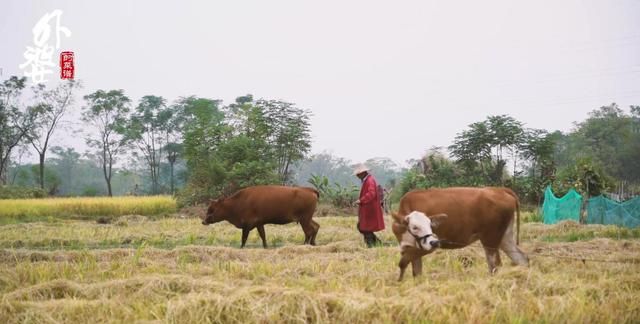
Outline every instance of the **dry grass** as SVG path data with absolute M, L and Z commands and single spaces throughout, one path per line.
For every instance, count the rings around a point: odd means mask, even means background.
M 530 254 L 531 267 L 522 268 L 505 265 L 493 276 L 489 276 L 481 249 L 478 245 L 459 250 L 438 252 L 425 258 L 424 277 L 397 282 L 399 253 L 389 229 L 381 234 L 389 246 L 367 250 L 356 230 L 354 217 L 324 217 L 316 219 L 321 226 L 316 247 L 302 246 L 303 236 L 299 225 L 266 226 L 267 240 L 278 248 L 261 249 L 256 232 L 249 237 L 250 249 L 238 249 L 240 231 L 225 223 L 204 227 L 196 219 L 168 218 L 157 220 L 128 216 L 106 225 L 80 221 L 0 225 L 0 323 L 113 322 L 225 323 L 306 322 L 375 323 L 424 322 L 483 323 L 487 322 L 610 323 L 637 322 L 640 317 L 640 253 L 640 241 L 633 238 L 617 238 L 613 227 L 597 226 L 524 224 L 522 248 Z M 565 239 L 568 232 L 594 238 L 572 242 Z M 618 262 L 582 261 L 562 258 L 567 256 Z

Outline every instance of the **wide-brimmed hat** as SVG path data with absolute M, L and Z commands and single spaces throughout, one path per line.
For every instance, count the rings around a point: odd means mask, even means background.
M 354 172 L 353 175 L 357 175 L 364 172 L 370 171 L 370 169 L 364 164 L 359 164 L 354 168 Z

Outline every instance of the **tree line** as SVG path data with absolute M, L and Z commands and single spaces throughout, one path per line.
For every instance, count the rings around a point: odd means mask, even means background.
M 121 90 L 98 90 L 82 97 L 81 119 L 84 125 L 82 133 L 90 149 L 81 160 L 79 153 L 69 148 L 51 147 L 50 143 L 74 103 L 74 92 L 81 87 L 80 82 L 66 81 L 49 90 L 43 84 L 32 87 L 33 99 L 27 103 L 22 99 L 26 79 L 13 76 L 3 82 L 0 87 L 0 184 L 27 183 L 26 177 L 33 176 L 41 190 L 47 188 L 48 194 L 55 194 L 62 180 L 69 180 L 70 170 L 77 171 L 77 165 L 89 166 L 85 173 L 95 180 L 98 168 L 106 189 L 106 195 L 114 195 L 113 180 L 119 177 L 121 182 L 131 182 L 135 177 L 116 165 L 129 159 L 135 167 L 143 166 L 146 186 L 139 191 L 147 194 L 176 193 L 176 183 L 185 184 L 179 195 L 184 204 L 201 201 L 207 197 L 223 194 L 251 184 L 292 182 L 292 166 L 310 150 L 310 112 L 285 101 L 260 99 L 256 100 L 250 95 L 238 97 L 234 103 L 224 106 L 220 100 L 196 97 L 182 97 L 171 103 L 161 96 L 147 95 L 135 103 Z M 13 162 L 27 146 L 31 146 L 39 156 L 38 170 Z M 176 180 L 176 167 L 181 168 L 182 175 Z M 53 152 L 55 159 L 46 159 L 47 152 Z M 46 168 L 47 162 L 55 168 Z
M 51 89 L 41 85 L 32 88 L 32 100 L 27 102 L 22 95 L 26 87 L 24 78 L 12 77 L 0 84 L 0 180 L 2 184 L 36 185 L 50 195 L 143 194 L 176 193 L 182 205 L 201 202 L 211 197 L 228 194 L 240 188 L 257 184 L 282 184 L 315 185 L 330 195 L 329 200 L 346 204 L 357 194 L 358 181 L 351 173 L 354 162 L 326 153 L 308 155 L 311 143 L 309 111 L 285 101 L 257 99 L 245 94 L 226 106 L 221 100 L 191 96 L 179 98 L 171 102 L 161 96 L 147 95 L 134 102 L 121 90 L 98 90 L 82 97 L 82 103 L 74 102 L 74 92 L 81 88 L 81 84 L 73 81 L 64 82 Z M 448 148 L 433 147 L 424 156 L 408 161 L 403 169 L 390 159 L 385 157 L 373 158 L 365 162 L 396 200 L 408 190 L 433 187 L 498 185 L 512 187 L 529 203 L 540 203 L 544 186 L 551 185 L 557 193 L 562 194 L 572 188 L 592 196 L 607 192 L 623 192 L 627 195 L 640 192 L 640 106 L 631 106 L 626 112 L 614 103 L 591 111 L 585 120 L 574 125 L 574 129 L 566 133 L 528 128 L 521 122 L 508 115 L 489 116 L 462 129 Z M 70 148 L 51 146 L 52 141 L 73 105 L 81 105 L 81 117 L 84 125 L 82 134 L 91 150 L 82 154 Z M 20 163 L 20 155 L 29 148 L 37 153 L 39 162 L 36 166 Z
M 640 106 L 630 106 L 627 113 L 613 103 L 590 112 L 586 120 L 575 124 L 572 131 L 565 133 L 524 127 L 523 123 L 507 115 L 489 116 L 485 120 L 473 123 L 459 133 L 448 148 L 449 155 L 441 148 L 433 148 L 421 158 L 410 162 L 411 167 L 404 172 L 399 184 L 398 194 L 417 188 L 460 186 L 507 186 L 516 190 L 525 201 L 535 204 L 541 203 L 544 188 L 550 184 L 556 193 L 562 195 L 572 188 L 588 196 L 618 192 L 622 185 L 625 189 L 621 199 L 640 193 Z M 511 168 L 507 168 L 507 163 L 511 164 Z

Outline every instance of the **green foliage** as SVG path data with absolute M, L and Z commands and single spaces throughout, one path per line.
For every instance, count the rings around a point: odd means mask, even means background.
M 19 107 L 18 100 L 25 86 L 26 78 L 20 78 L 13 76 L 0 84 L 0 185 L 7 183 L 7 174 L 13 150 L 26 139 L 34 122 L 34 117 L 32 113 L 22 111 Z
M 99 196 L 108 194 L 104 185 L 103 170 L 98 161 L 82 158 L 72 149 L 67 149 L 62 153 L 65 157 L 56 156 L 47 159 L 45 173 L 45 190 L 51 196 Z M 115 170 L 112 181 L 114 195 L 122 195 L 135 194 L 135 184 L 141 184 L 145 181 L 140 176 L 141 172 L 133 172 L 122 170 Z M 27 187 L 39 187 L 38 164 L 24 164 L 11 168 L 10 173 L 12 185 Z M 136 194 L 144 194 L 141 187 Z
M 586 120 L 576 124 L 576 130 L 567 134 L 557 134 L 554 161 L 558 167 L 557 179 L 554 183 L 554 189 L 562 193 L 572 186 L 582 193 L 586 193 L 588 184 L 591 196 L 604 191 L 609 190 L 616 186 L 618 182 L 628 182 L 632 188 L 640 182 L 640 120 L 637 107 L 632 106 L 628 115 L 614 103 L 608 106 L 604 106 L 591 112 Z
M 350 161 L 343 158 L 337 157 L 327 152 L 316 154 L 314 154 L 305 159 L 301 160 L 294 168 L 295 180 L 295 184 L 302 186 L 307 184 L 309 179 L 316 175 L 326 176 L 328 178 L 333 182 L 338 183 L 343 186 L 351 185 L 355 185 L 359 183 L 358 179 L 353 174 L 353 169 Z M 378 169 L 375 174 L 377 178 L 379 176 Z
M 287 102 L 259 100 L 255 103 L 249 94 L 238 98 L 234 104 L 221 108 L 219 101 L 200 98 L 186 98 L 181 103 L 184 107 L 184 152 L 189 172 L 189 180 L 185 189 L 177 195 L 180 206 L 205 201 L 210 198 L 228 194 L 247 186 L 263 184 L 288 183 L 291 165 L 303 157 L 310 147 L 308 112 L 297 108 Z
M 0 199 L 18 199 L 39 198 L 47 197 L 47 193 L 43 189 L 32 187 L 12 186 L 6 185 L 4 186 L 0 186 Z
M 216 150 L 230 131 L 229 127 L 224 124 L 224 115 L 219 108 L 220 101 L 202 98 L 189 97 L 182 99 L 181 104 L 183 108 L 182 116 L 185 122 L 184 135 L 184 154 L 189 172 L 189 183 L 177 194 L 178 202 L 180 206 L 203 202 L 212 197 L 216 197 L 221 194 L 226 172 L 216 159 Z
M 81 195 L 85 197 L 94 197 L 98 195 L 98 190 L 94 187 L 86 187 L 82 192 L 82 194 Z
M 124 90 L 112 90 L 108 92 L 100 90 L 83 97 L 87 103 L 82 113 L 82 120 L 90 124 L 96 128 L 98 132 L 86 138 L 87 144 L 96 150 L 98 156 L 103 168 L 103 173 L 107 186 L 107 191 L 109 196 L 113 195 L 111 183 L 113 172 L 113 166 L 117 159 L 126 149 L 126 138 L 122 135 L 126 130 L 126 118 L 129 111 L 129 107 L 130 99 L 124 95 Z
M 524 132 L 523 140 L 519 145 L 520 156 L 531 164 L 526 169 L 523 176 L 515 177 L 511 184 L 514 190 L 519 194 L 522 201 L 537 204 L 541 204 L 544 188 L 548 185 L 552 183 L 555 177 L 555 162 L 553 158 L 554 153 L 558 139 L 562 135 L 558 132 L 549 134 L 546 130 L 535 129 L 529 129 Z
M 160 191 L 160 166 L 163 156 L 163 150 L 168 140 L 168 136 L 172 131 L 170 127 L 173 126 L 170 120 L 174 115 L 172 110 L 166 106 L 166 100 L 162 97 L 147 95 L 142 98 L 132 114 L 126 122 L 126 126 L 124 132 L 124 140 L 136 147 L 143 157 L 146 162 L 149 172 L 151 183 L 151 194 L 158 194 Z
M 511 151 L 514 157 L 516 155 L 517 149 L 523 141 L 523 132 L 522 123 L 509 116 L 503 115 L 499 116 L 490 116 L 484 121 L 471 124 L 468 129 L 457 135 L 453 143 L 449 148 L 453 156 L 460 165 L 465 168 L 468 174 L 475 173 L 478 168 L 488 184 L 497 185 L 502 185 L 506 163 L 505 156 L 505 151 Z
M 412 167 L 404 172 L 398 185 L 397 190 L 394 190 L 392 200 L 397 201 L 406 193 L 415 189 L 423 189 L 435 187 L 470 186 L 477 186 L 482 183 L 483 178 L 478 176 L 474 171 L 470 172 L 467 170 L 476 170 L 468 166 L 454 162 L 448 158 L 441 152 L 439 148 L 434 148 L 427 152 L 421 159 L 410 161 Z
M 580 158 L 573 166 L 565 168 L 558 173 L 557 181 L 554 182 L 553 189 L 557 195 L 564 195 L 569 189 L 573 188 L 580 193 L 590 196 L 597 196 L 605 192 L 613 181 L 604 171 L 602 165 L 594 161 L 590 158 Z
M 257 100 L 256 107 L 263 112 L 267 128 L 270 135 L 267 140 L 272 151 L 277 170 L 278 175 L 282 184 L 290 183 L 291 178 L 290 169 L 293 163 L 302 159 L 311 148 L 310 125 L 309 118 L 311 112 L 296 107 L 291 103 L 281 101 L 269 100 Z
M 47 90 L 45 84 L 40 84 L 34 87 L 34 93 L 36 100 L 36 105 L 29 107 L 29 113 L 33 115 L 34 122 L 28 134 L 28 138 L 32 146 L 39 155 L 39 169 L 37 173 L 41 189 L 45 189 L 45 166 L 46 154 L 49 148 L 50 141 L 67 111 L 74 102 L 73 90 L 81 86 L 79 83 L 73 80 L 67 80 L 51 90 Z M 55 193 L 55 188 L 49 191 Z
M 334 206 L 340 208 L 346 208 L 354 206 L 355 201 L 358 199 L 359 189 L 356 185 L 348 185 L 344 186 L 338 183 L 333 183 L 333 185 L 329 184 L 329 180 L 326 176 L 312 175 L 308 181 L 314 188 L 320 192 L 320 197 L 321 201 L 328 202 Z

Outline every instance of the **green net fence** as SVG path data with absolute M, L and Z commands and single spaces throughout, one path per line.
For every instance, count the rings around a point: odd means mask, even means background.
M 640 227 L 640 196 L 634 198 L 623 202 L 618 202 L 601 195 L 602 196 L 593 197 L 588 200 L 586 218 L 585 223 L 592 224 L 617 225 L 631 228 Z M 572 189 L 564 196 L 560 198 L 556 197 L 549 186 L 545 189 L 544 198 L 544 202 L 542 207 L 543 219 L 545 224 L 554 224 L 563 220 L 572 220 L 578 222 L 580 221 L 580 215 L 583 198 L 579 193 Z
M 556 197 L 553 193 L 549 185 L 545 190 L 543 206 L 542 207 L 543 219 L 545 224 L 554 224 L 563 220 L 571 220 L 579 222 L 580 218 L 580 213 L 582 202 L 582 196 L 572 188 L 567 194 L 560 198 Z
M 586 224 L 595 224 L 616 225 L 628 227 L 636 227 L 640 226 L 640 196 L 634 198 L 623 202 L 617 202 L 602 196 L 599 196 L 590 198 L 588 202 Z

